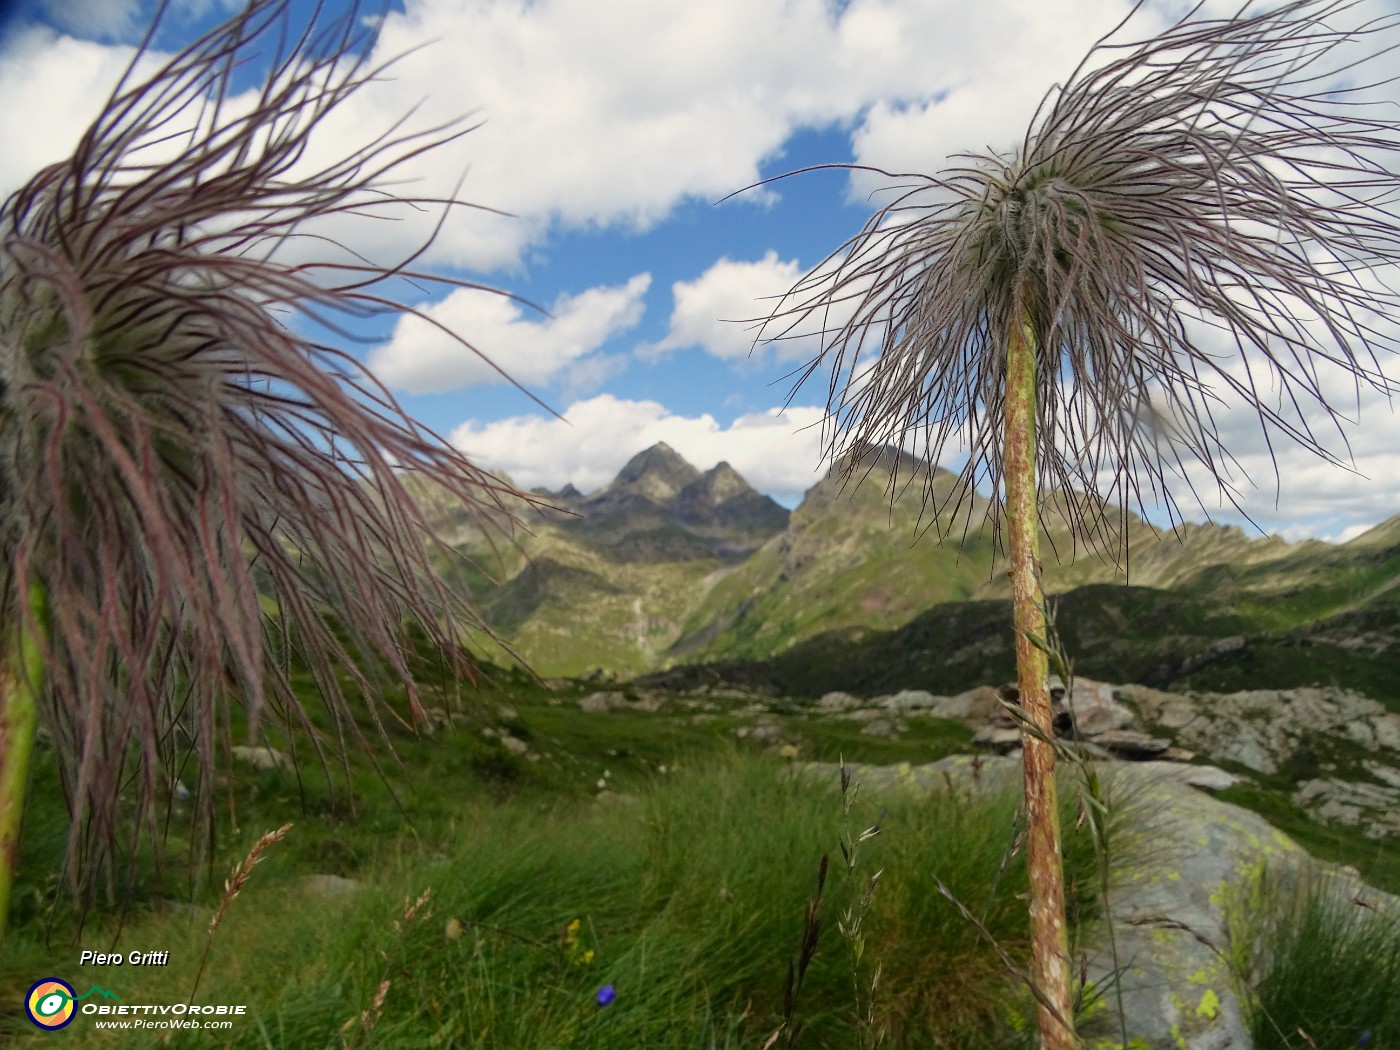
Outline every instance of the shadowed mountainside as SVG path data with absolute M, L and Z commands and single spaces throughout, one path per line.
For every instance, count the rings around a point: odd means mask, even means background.
M 770 681 L 784 692 L 892 688 L 942 677 L 948 686 L 1011 676 L 1005 564 L 981 496 L 935 518 L 925 509 L 924 490 L 946 497 L 952 476 L 888 451 L 848 471 L 832 469 L 791 513 L 759 493 L 725 462 L 703 473 L 663 443 L 634 456 L 610 484 L 586 496 L 573 487 L 533 493 L 549 509 L 512 505 L 526 527 L 515 543 L 486 548 L 480 534 L 442 509 L 450 537 L 469 560 L 443 571 L 472 592 L 494 629 L 543 675 L 579 674 L 597 666 L 621 674 L 640 674 L 682 665 L 718 664 L 703 672 Z M 1343 545 L 1250 537 L 1234 526 L 1188 524 L 1164 535 L 1129 513 L 1121 518 L 1131 559 L 1128 567 L 1074 542 L 1063 497 L 1052 494 L 1041 523 L 1046 591 L 1060 600 L 1060 625 L 1069 649 L 1086 673 L 1163 686 L 1182 683 L 1218 688 L 1392 679 L 1400 596 L 1400 516 Z M 1117 552 L 1125 539 L 1121 531 L 1100 536 L 1100 548 Z

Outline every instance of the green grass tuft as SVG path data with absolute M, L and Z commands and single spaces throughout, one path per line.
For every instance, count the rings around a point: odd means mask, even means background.
M 1254 994 L 1249 1003 L 1249 1019 L 1255 1050 L 1349 1050 L 1368 1047 L 1379 1049 L 1400 1045 L 1400 910 L 1380 904 L 1376 896 L 1339 875 L 1310 870 L 1300 873 L 1265 875 L 1240 921 L 1251 933 L 1247 962 Z

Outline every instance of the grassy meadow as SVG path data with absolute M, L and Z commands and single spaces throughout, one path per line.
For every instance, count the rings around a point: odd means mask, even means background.
M 716 697 L 699 717 L 579 710 L 580 687 L 545 688 L 506 674 L 481 694 L 487 704 L 426 737 L 391 729 L 397 759 L 381 782 L 362 756 L 352 761 L 349 784 L 308 764 L 301 774 L 236 766 L 229 786 L 236 818 L 223 816 L 214 864 L 193 873 L 176 848 L 159 884 L 149 875 L 127 909 L 96 909 L 80 935 L 55 878 L 65 825 L 49 752 L 41 752 L 11 938 L 0 966 L 0 986 L 22 990 L 44 975 L 111 989 L 126 1002 L 244 1003 L 249 1013 L 226 1032 L 105 1032 L 81 1015 L 60 1037 L 71 1046 L 406 1047 L 757 1047 L 788 1021 L 777 1046 L 832 1047 L 867 1045 L 953 1047 L 1027 1045 L 1033 1001 L 974 927 L 933 888 L 938 876 L 1016 960 L 1025 961 L 1024 867 L 1010 856 L 1018 798 L 941 794 L 928 799 L 868 795 L 798 774 L 795 762 L 732 736 L 741 719 Z M 899 742 L 862 736 L 855 723 L 827 723 L 804 744 L 801 758 L 925 762 L 966 746 L 965 728 L 933 722 Z M 262 834 L 290 822 L 293 828 L 265 851 L 210 942 L 206 929 L 223 895 L 223 880 Z M 1092 844 L 1080 833 L 1067 840 L 1076 919 L 1087 922 L 1094 912 Z M 168 967 L 78 967 L 82 950 L 171 952 Z M 0 1034 L 17 1046 L 53 1045 L 56 1036 L 32 1028 L 7 993 Z M 820 924 L 808 967 L 789 995 L 789 963 L 798 962 L 823 855 L 829 864 L 815 915 Z M 339 894 L 308 885 L 312 874 L 350 879 Z M 839 847 L 877 824 L 881 832 L 856 844 L 849 868 Z M 488 727 L 529 745 L 525 755 L 482 733 Z M 858 963 L 851 948 L 858 935 L 865 947 Z
M 736 737 L 733 729 L 753 724 L 754 696 L 722 690 L 667 695 L 659 712 L 631 687 L 533 679 L 498 670 L 454 712 L 446 703 L 431 734 L 385 722 L 396 760 L 379 747 L 383 778 L 361 753 L 344 770 L 304 760 L 300 773 L 236 763 L 226 780 L 214 862 L 191 866 L 181 801 L 171 803 L 171 848 L 160 876 L 147 866 L 129 904 L 100 902 L 80 926 L 58 880 L 66 822 L 51 751 L 41 746 L 10 935 L 0 966 L 0 1041 L 18 1047 L 318 1047 L 643 1048 L 1031 1048 L 1034 1002 L 988 937 L 1019 967 L 1028 961 L 1024 858 L 1018 847 L 1017 795 L 945 790 L 927 796 L 882 792 L 799 771 L 805 762 L 922 763 L 969 749 L 970 731 L 958 723 L 919 718 L 898 740 L 861 734 L 861 722 L 814 717 L 801 701 L 770 700 L 765 718 L 791 746 Z M 1253 1017 L 1260 1048 L 1311 1047 L 1276 1033 L 1277 1004 L 1298 1001 L 1309 1032 L 1388 1032 L 1375 1005 L 1400 992 L 1400 970 L 1380 967 L 1363 1002 L 1319 992 L 1323 1013 L 1292 985 L 1320 980 L 1301 960 L 1322 950 L 1374 956 L 1395 944 L 1319 904 L 1312 925 L 1277 920 L 1306 910 L 1286 885 L 1265 884 L 1238 921 L 1253 931 L 1239 967 L 1261 991 Z M 80 995 L 96 984 L 130 1003 L 246 1004 L 227 1031 L 104 1030 L 82 1014 L 60 1034 L 37 1031 L 19 1011 L 23 990 L 46 975 L 66 979 Z M 1063 792 L 1072 937 L 1088 941 L 1101 931 L 1094 849 L 1068 789 Z M 1151 824 L 1127 802 L 1116 816 L 1115 863 L 1152 864 L 1139 833 Z M 264 834 L 291 823 L 282 840 L 267 845 L 210 938 L 227 877 Z M 79 951 L 169 951 L 166 967 L 79 967 Z M 579 700 L 603 687 L 643 704 L 602 712 L 581 710 Z M 307 754 L 307 742 L 268 732 L 270 745 Z M 976 923 L 937 891 L 941 879 Z

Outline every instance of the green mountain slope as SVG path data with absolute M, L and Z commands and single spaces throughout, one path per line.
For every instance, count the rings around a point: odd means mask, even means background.
M 765 658 L 823 632 L 851 628 L 888 630 L 902 626 L 930 607 L 945 602 L 1009 597 L 999 540 L 988 522 L 986 501 L 974 496 L 956 515 L 933 519 L 923 507 L 926 481 L 936 503 L 946 497 L 954 479 L 942 470 L 931 479 L 906 457 L 900 466 L 899 478 L 910 483 L 892 493 L 880 483 L 889 476 L 889 457 L 871 467 L 864 483 L 844 485 L 836 470 L 806 494 L 785 531 L 724 575 L 685 620 L 685 629 L 667 655 L 672 662 Z M 1161 533 L 1129 513 L 1123 527 L 1103 535 L 1096 549 L 1076 540 L 1064 499 L 1052 495 L 1044 512 L 1041 543 L 1046 593 L 1059 595 L 1090 584 L 1113 583 L 1173 588 L 1216 563 L 1262 571 L 1298 550 L 1278 538 L 1252 539 L 1236 527 L 1186 524 L 1173 533 Z M 1129 557 L 1119 565 L 1124 526 Z
M 1400 711 L 1400 520 L 1399 516 L 1347 544 L 1306 543 L 1290 546 L 1275 540 L 1249 542 L 1233 531 L 1194 526 L 1160 570 L 1173 588 L 1101 583 L 1080 586 L 1051 599 L 1061 636 L 1078 672 L 1094 678 L 1168 688 L 1228 692 L 1242 689 L 1334 685 L 1357 689 Z M 982 683 L 1014 680 L 1010 604 L 1005 600 L 972 600 L 935 605 L 894 631 L 846 627 L 804 640 L 765 659 L 722 659 L 657 676 L 672 685 L 728 681 L 795 695 L 816 696 L 833 689 L 872 694 L 913 687 L 949 694 Z
M 611 484 L 587 496 L 572 488 L 535 494 L 551 511 L 514 499 L 507 506 L 529 529 L 493 549 L 461 511 L 425 492 L 424 502 L 470 561 L 443 567 L 454 583 L 470 591 L 495 631 L 542 675 L 576 675 L 598 666 L 628 676 L 679 665 L 721 662 L 796 691 L 915 685 L 929 678 L 974 682 L 1010 677 L 1010 646 L 1004 561 L 980 496 L 936 521 L 924 509 L 924 491 L 946 497 L 953 477 L 889 452 L 860 465 L 849 485 L 834 471 L 810 490 L 791 514 L 756 492 L 725 463 L 703 474 L 663 444 L 635 456 Z M 1366 679 L 1383 687 L 1400 644 L 1400 516 L 1343 545 L 1251 537 L 1236 527 L 1188 524 L 1163 535 L 1130 514 L 1122 517 L 1130 557 L 1125 567 L 1075 541 L 1064 500 L 1053 495 L 1043 516 L 1042 547 L 1046 590 L 1063 604 L 1062 629 L 1081 670 L 1114 680 L 1221 689 Z M 1101 545 L 1118 552 L 1121 536 L 1110 532 Z M 832 662 L 860 666 L 832 678 Z M 899 488 L 886 485 L 891 466 L 898 466 Z
M 834 472 L 808 492 L 783 531 L 741 564 L 726 572 L 686 619 L 685 629 L 667 654 L 671 660 L 692 660 L 709 656 L 753 657 L 769 655 L 823 631 L 858 625 L 885 628 L 901 625 L 929 605 L 971 597 L 990 578 L 994 548 L 989 533 L 972 534 L 966 543 L 939 545 L 925 527 L 947 529 L 983 515 L 986 506 L 978 499 L 956 523 L 946 518 L 935 523 L 923 517 L 917 493 L 928 478 L 914 465 L 901 473 L 912 485 L 893 500 L 876 473 L 844 487 Z M 941 470 L 932 482 L 945 493 L 953 478 Z
M 789 512 L 751 488 L 726 462 L 703 474 L 662 443 L 634 456 L 611 484 L 587 497 L 573 488 L 534 494 L 548 510 L 517 501 L 510 506 L 525 526 L 515 531 L 514 542 L 487 547 L 484 534 L 463 520 L 462 512 L 430 494 L 424 505 L 443 522 L 465 560 L 442 569 L 451 581 L 469 591 L 494 631 L 540 675 L 576 675 L 600 667 L 616 673 L 636 674 L 658 666 L 695 604 L 725 568 L 738 562 L 787 526 Z M 505 655 L 497 646 L 482 643 L 485 657 L 498 660 Z

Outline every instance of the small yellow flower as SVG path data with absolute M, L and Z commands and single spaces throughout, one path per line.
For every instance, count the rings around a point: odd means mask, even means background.
M 455 940 L 459 938 L 464 931 L 464 925 L 458 918 L 450 918 L 447 923 L 445 932 L 446 936 L 449 940 Z
M 583 964 L 587 965 L 592 963 L 595 957 L 595 952 L 591 949 L 584 951 L 582 958 Z

